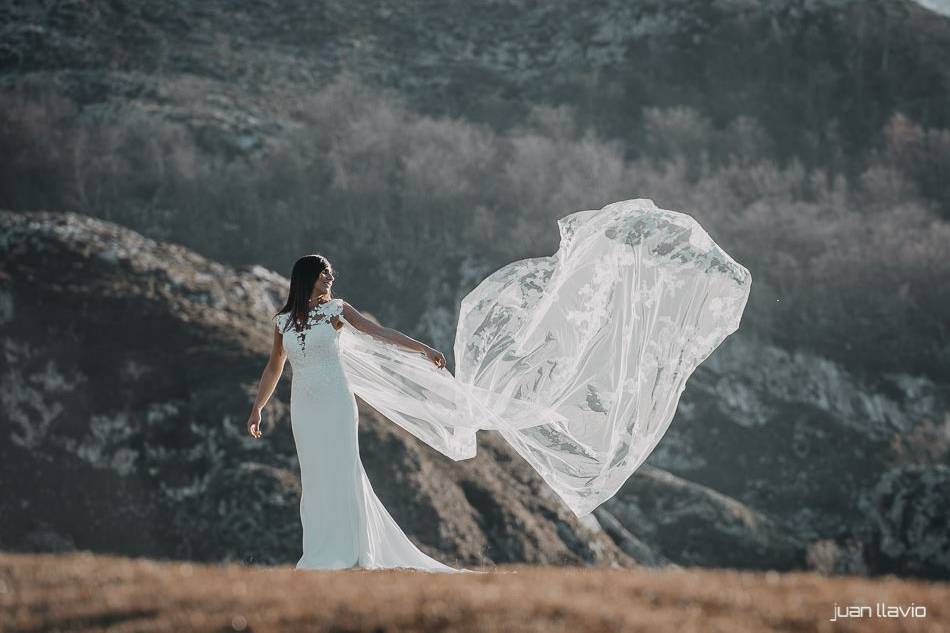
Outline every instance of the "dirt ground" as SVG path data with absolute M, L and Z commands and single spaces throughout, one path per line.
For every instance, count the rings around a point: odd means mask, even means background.
M 333 632 L 490 632 L 601 633 L 626 631 L 658 633 L 857 631 L 950 631 L 950 584 L 893 578 L 829 577 L 811 573 L 786 573 L 699 569 L 607 569 L 513 566 L 494 568 L 491 573 L 447 575 L 402 570 L 300 571 L 287 567 L 212 565 L 80 553 L 35 555 L 0 553 L 0 629 L 3 633 L 44 631 L 97 632 Z M 878 615 L 878 602 L 890 608 L 917 608 L 901 618 Z M 871 616 L 843 618 L 844 609 L 869 605 Z M 841 615 L 833 622 L 836 606 Z

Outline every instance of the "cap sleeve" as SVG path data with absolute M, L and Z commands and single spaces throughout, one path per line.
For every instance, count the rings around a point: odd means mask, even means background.
M 283 332 L 284 328 L 286 314 L 276 314 L 271 320 L 273 324 L 277 327 L 278 331 Z
M 343 312 L 343 307 L 344 303 L 343 299 L 335 298 L 334 301 L 334 305 L 332 306 L 331 313 L 332 316 L 341 316 Z

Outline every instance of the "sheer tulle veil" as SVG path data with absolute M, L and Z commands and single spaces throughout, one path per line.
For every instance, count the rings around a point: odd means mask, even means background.
M 455 461 L 476 456 L 476 430 L 497 430 L 578 516 L 584 516 L 613 495 L 650 454 L 669 426 L 689 376 L 739 325 L 751 288 L 751 273 L 725 253 L 690 215 L 657 208 L 650 199 L 616 202 L 601 209 L 576 212 L 558 220 L 561 242 L 555 255 L 514 261 L 491 274 L 462 300 L 454 345 L 455 373 L 437 368 L 423 356 L 346 327 L 341 332 L 341 354 L 352 391 L 389 419 Z

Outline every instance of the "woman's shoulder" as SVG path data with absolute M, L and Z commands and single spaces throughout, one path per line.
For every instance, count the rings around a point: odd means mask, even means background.
M 319 316 L 328 317 L 337 316 L 343 313 L 345 302 L 342 298 L 334 297 L 314 309 L 314 313 Z
M 334 297 L 331 301 L 333 311 L 338 314 L 342 312 L 344 308 L 347 303 L 343 298 L 339 297 Z
M 320 306 L 311 309 L 311 318 L 317 315 L 330 316 L 335 316 L 343 313 L 344 308 L 347 303 L 345 300 L 339 297 L 335 297 Z M 273 316 L 271 321 L 283 331 L 291 316 L 291 311 L 280 313 Z

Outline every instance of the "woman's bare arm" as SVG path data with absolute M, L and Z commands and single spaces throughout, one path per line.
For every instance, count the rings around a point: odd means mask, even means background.
M 394 329 L 385 327 L 375 323 L 366 318 L 357 310 L 347 302 L 343 300 L 343 317 L 357 329 L 380 339 L 403 347 L 411 351 L 423 353 L 439 368 L 445 367 L 445 358 L 439 351 Z
M 283 337 L 275 325 L 272 349 L 269 360 L 263 371 L 259 382 L 257 394 L 248 421 L 248 431 L 252 436 L 257 438 L 261 437 L 261 413 L 264 407 L 271 397 L 282 374 L 287 357 L 283 345 Z

